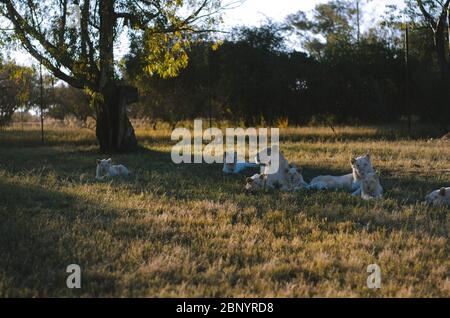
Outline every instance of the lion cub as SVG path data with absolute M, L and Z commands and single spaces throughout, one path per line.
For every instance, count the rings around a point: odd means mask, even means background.
M 254 192 L 265 188 L 265 176 L 261 174 L 255 174 L 255 175 L 246 179 L 246 183 L 245 190 L 247 193 L 252 193 Z
M 368 174 L 375 173 L 374 169 L 372 165 L 370 153 L 366 155 L 351 159 L 351 164 L 353 172 L 353 178 L 352 191 L 354 191 L 353 195 L 360 196 L 362 191 L 361 186 L 361 182 L 364 177 Z
M 295 191 L 308 188 L 308 184 L 305 182 L 302 174 L 303 170 L 301 167 L 297 167 L 296 165 L 292 164 L 293 165 L 289 165 L 289 167 L 286 171 L 286 177 L 287 183 L 284 188 L 283 190 L 290 191 Z
M 278 144 L 261 152 L 256 155 L 255 160 L 261 167 L 262 175 L 264 175 L 266 188 L 287 190 L 287 172 L 290 168 L 288 162 L 280 150 Z
M 378 175 L 374 172 L 373 173 L 369 173 L 364 176 L 361 181 L 361 198 L 365 200 L 380 199 L 383 193 L 383 189 L 380 183 L 380 179 Z
M 444 187 L 439 190 L 434 191 L 428 195 L 426 197 L 426 202 L 433 205 L 437 206 L 442 205 L 446 205 L 450 207 L 450 187 L 444 188 L 446 187 Z
M 112 159 L 110 158 L 111 159 L 97 160 L 96 179 L 98 180 L 102 180 L 106 178 L 113 177 L 125 176 L 129 176 L 130 174 L 129 170 L 124 166 L 122 165 L 112 165 Z

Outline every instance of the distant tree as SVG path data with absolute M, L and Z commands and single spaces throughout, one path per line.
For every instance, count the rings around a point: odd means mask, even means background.
M 33 70 L 29 68 L 19 66 L 11 62 L 8 62 L 4 64 L 0 64 L 0 127 L 9 123 L 15 111 L 21 108 L 27 108 L 31 107 L 31 98 L 33 87 Z
M 349 44 L 356 43 L 358 39 L 357 23 L 358 17 L 354 2 L 347 0 L 333 0 L 329 2 L 316 5 L 312 13 L 312 17 L 308 18 L 307 14 L 302 11 L 289 15 L 286 19 L 286 28 L 301 38 L 304 48 L 313 56 L 320 59 L 324 53 L 323 51 L 327 45 L 338 44 Z
M 88 118 L 95 118 L 95 112 L 93 108 L 90 104 L 89 96 L 82 90 L 72 87 L 63 85 L 55 87 L 52 91 L 50 101 L 51 106 L 48 111 L 48 116 L 57 119 L 64 119 L 70 116 L 72 116 L 78 120 L 84 125 L 86 125 Z

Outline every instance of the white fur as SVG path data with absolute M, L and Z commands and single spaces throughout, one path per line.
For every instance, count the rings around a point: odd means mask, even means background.
M 383 193 L 383 189 L 380 183 L 380 179 L 378 175 L 375 173 L 367 173 L 369 174 L 365 174 L 361 181 L 361 198 L 365 200 L 380 199 Z
M 361 186 L 361 181 L 364 176 L 371 173 L 375 172 L 371 162 L 371 158 L 370 154 L 366 154 L 368 155 L 358 157 L 356 158 L 352 158 L 351 163 L 352 168 L 353 172 L 353 182 L 352 187 L 353 195 L 360 196 L 362 191 Z
M 446 205 L 450 207 L 450 187 L 446 187 L 448 188 L 442 188 L 439 190 L 434 191 L 426 196 L 426 201 L 427 203 L 432 205 L 439 206 Z
M 112 165 L 112 159 L 105 159 L 103 160 L 97 160 L 96 179 L 98 180 L 102 180 L 106 178 L 110 178 L 122 176 L 129 176 L 130 172 L 129 171 L 125 166 L 121 165 Z
M 351 161 L 352 170 L 352 174 L 345 175 L 341 176 L 320 176 L 313 179 L 308 187 L 309 189 L 324 190 L 345 190 L 351 192 L 356 196 L 362 196 L 362 190 L 361 188 L 362 184 L 362 178 L 366 175 L 370 173 L 375 173 L 371 161 L 370 154 L 365 156 L 361 156 L 357 158 L 353 158 Z
M 245 189 L 247 192 L 251 192 L 259 190 L 264 189 L 265 185 L 265 179 L 264 175 L 260 174 L 255 174 L 255 175 L 249 178 L 247 178 L 246 183 Z
M 265 177 L 265 187 L 269 188 L 286 190 L 288 189 L 287 172 L 290 168 L 288 162 L 284 156 L 279 150 L 278 146 L 272 146 L 274 147 L 264 150 L 270 156 L 269 160 L 264 162 L 263 157 L 261 152 L 256 155 L 256 162 L 261 164 L 262 168 L 262 173 Z M 278 167 L 274 166 L 273 158 L 278 158 Z
M 350 174 L 342 176 L 319 176 L 313 179 L 307 189 L 324 190 L 342 190 L 353 191 L 354 187 L 354 179 L 353 174 Z
M 239 174 L 247 170 L 256 169 L 258 169 L 259 165 L 255 163 L 243 163 L 237 162 L 237 153 L 234 153 L 233 158 L 233 162 L 229 163 L 227 161 L 227 154 L 224 154 L 224 160 L 223 173 L 228 174 Z
M 295 191 L 307 188 L 308 184 L 304 181 L 304 179 L 302 175 L 302 169 L 294 165 L 290 165 L 290 167 L 286 172 L 287 184 L 285 188 L 288 191 Z

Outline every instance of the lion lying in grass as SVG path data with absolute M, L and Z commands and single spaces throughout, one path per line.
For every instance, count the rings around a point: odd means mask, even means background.
M 375 173 L 367 173 L 361 181 L 361 198 L 365 200 L 368 200 L 377 199 L 381 198 L 383 193 L 383 189 L 380 183 L 380 179 L 378 175 Z
M 286 170 L 286 175 L 287 183 L 285 188 L 289 191 L 297 191 L 302 189 L 306 189 L 309 185 L 305 182 L 302 174 L 303 170 L 301 167 L 297 167 L 296 165 L 292 164 L 293 165 L 289 165 L 289 169 Z
M 130 174 L 129 170 L 124 166 L 122 165 L 112 165 L 112 159 L 110 158 L 111 159 L 97 160 L 96 179 L 99 180 L 103 180 L 107 178 L 110 178 L 122 176 L 129 176 Z
M 366 155 L 351 159 L 351 164 L 353 172 L 353 182 L 352 187 L 353 195 L 360 196 L 362 191 L 362 181 L 367 175 L 375 173 L 375 171 L 372 165 L 371 158 L 371 154 Z
M 448 205 L 446 206 L 450 207 L 450 187 L 444 188 L 444 187 L 439 190 L 434 191 L 426 196 L 426 202 L 429 204 L 436 206 L 443 206 Z
M 262 173 L 254 175 L 253 177 L 247 179 L 245 190 L 252 192 L 261 189 L 279 189 L 283 191 L 294 191 L 306 188 L 307 184 L 304 180 L 302 174 L 302 169 L 295 165 L 291 165 L 286 159 L 277 146 L 272 147 L 264 150 L 256 155 L 255 160 L 262 168 Z
M 274 189 L 277 188 L 283 191 L 297 191 L 302 189 L 306 189 L 308 185 L 304 180 L 302 174 L 302 169 L 294 165 L 290 165 L 289 168 L 285 170 L 286 176 L 286 182 L 282 186 L 276 187 L 267 185 L 268 176 L 261 174 L 256 174 L 251 177 L 246 179 L 246 183 L 245 190 L 248 192 L 255 192 L 255 191 L 267 188 L 270 189 L 270 188 Z
M 345 190 L 351 192 L 356 196 L 362 196 L 362 179 L 367 175 L 374 173 L 374 170 L 371 162 L 371 158 L 369 154 L 351 159 L 352 173 L 347 175 L 339 176 L 319 176 L 313 179 L 307 189 L 324 190 Z
M 274 146 L 264 150 L 257 154 L 255 158 L 256 162 L 261 165 L 262 175 L 264 176 L 265 182 L 264 187 L 268 188 L 286 190 L 288 189 L 287 172 L 290 168 L 288 162 L 284 156 L 280 151 L 278 146 Z
M 245 190 L 247 193 L 253 193 L 259 190 L 261 190 L 265 188 L 265 176 L 261 174 L 255 174 L 255 175 L 246 179 L 246 183 Z
M 354 186 L 354 178 L 353 174 L 350 174 L 342 176 L 320 176 L 313 178 L 307 189 L 320 190 L 341 190 L 352 191 Z

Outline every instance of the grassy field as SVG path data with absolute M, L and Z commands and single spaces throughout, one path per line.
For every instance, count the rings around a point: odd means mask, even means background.
M 40 145 L 38 131 L 0 132 L 0 297 L 47 297 L 51 296 L 76 297 L 98 296 L 143 297 L 386 297 L 450 297 L 450 264 L 449 249 L 450 209 L 426 206 L 422 201 L 428 192 L 450 184 L 450 144 L 407 139 L 390 128 L 337 128 L 335 135 L 329 128 L 301 128 L 283 130 L 281 145 L 286 157 L 304 168 L 306 181 L 319 174 L 341 174 L 350 172 L 349 160 L 352 155 L 372 153 L 374 166 L 380 171 L 386 193 L 383 201 L 365 202 L 342 192 L 305 192 L 292 193 L 264 192 L 250 197 L 243 192 L 244 176 L 223 177 L 220 165 L 173 165 L 170 158 L 170 131 L 137 131 L 142 150 L 134 154 L 113 156 L 114 161 L 128 166 L 136 176 L 128 180 L 95 182 L 95 160 L 99 157 L 93 134 L 90 130 L 56 130 L 48 132 L 46 145 Z M 82 289 L 66 288 L 66 267 L 74 262 L 82 268 Z M 381 290 L 367 289 L 367 265 L 376 263 L 382 268 Z

